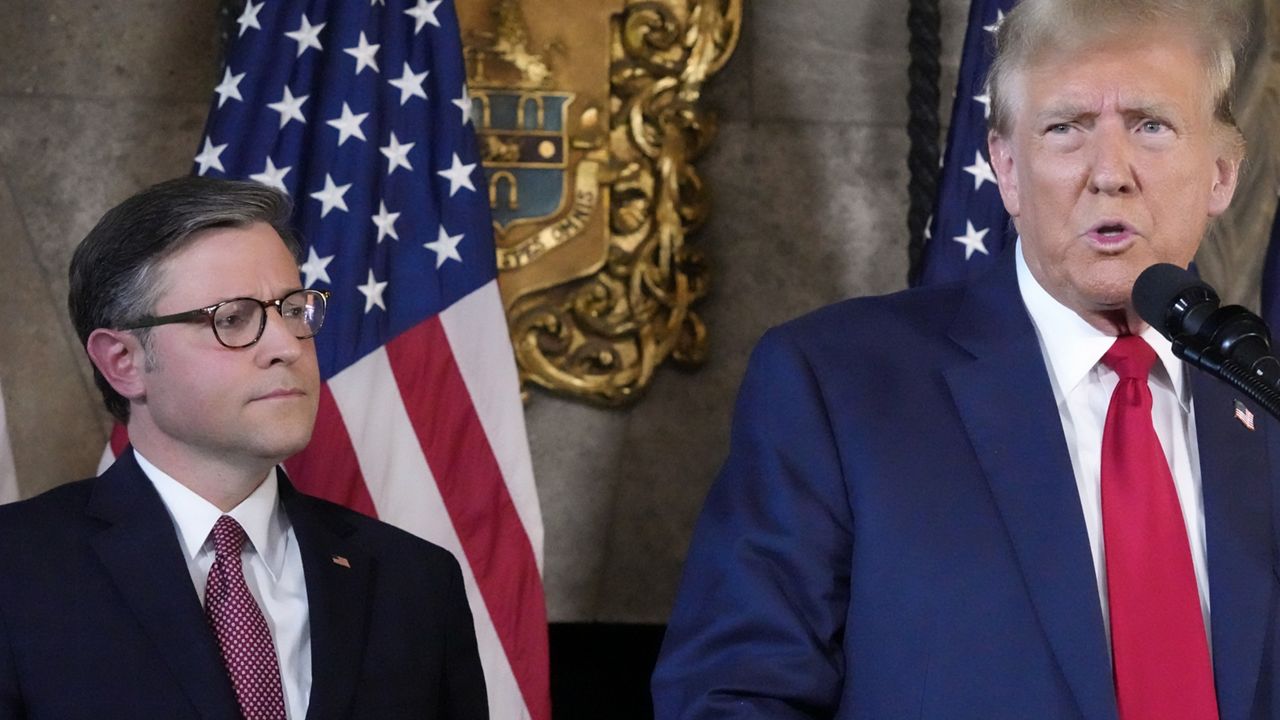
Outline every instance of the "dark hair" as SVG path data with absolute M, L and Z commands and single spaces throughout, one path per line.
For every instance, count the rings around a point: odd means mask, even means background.
M 260 221 L 271 225 L 296 259 L 299 255 L 299 245 L 289 225 L 292 205 L 287 195 L 258 183 L 199 177 L 185 177 L 160 183 L 141 191 L 108 211 L 77 247 L 70 263 L 68 306 L 72 321 L 83 346 L 94 329 L 107 328 L 117 329 L 140 319 L 152 311 L 159 289 L 156 268 L 165 259 L 185 246 L 196 232 L 212 228 L 243 227 Z M 95 366 L 94 377 L 108 411 L 123 423 L 129 420 L 129 402 L 115 391 Z M 135 331 L 149 352 L 149 338 L 146 328 Z

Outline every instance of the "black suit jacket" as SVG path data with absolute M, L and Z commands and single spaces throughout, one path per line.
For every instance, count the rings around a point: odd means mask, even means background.
M 218 719 L 239 717 L 234 694 L 181 553 L 177 533 L 158 495 L 129 450 L 100 477 L 62 486 L 30 500 L 0 507 L 0 718 L 56 718 L 60 720 L 116 718 Z M 293 526 L 302 556 L 309 605 L 313 679 L 307 718 L 403 718 L 480 719 L 488 717 L 485 686 L 460 568 L 450 553 L 396 528 L 294 490 L 281 472 L 280 499 Z M 346 559 L 350 567 L 334 562 L 335 555 Z

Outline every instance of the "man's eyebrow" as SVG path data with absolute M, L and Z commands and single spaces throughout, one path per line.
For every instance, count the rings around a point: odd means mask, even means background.
M 1172 118 L 1176 116 L 1174 109 L 1162 103 L 1156 102 L 1137 101 L 1126 105 L 1122 111 L 1126 116 L 1148 116 L 1160 118 Z
M 1072 103 L 1063 103 L 1046 108 L 1035 115 L 1035 120 L 1039 123 L 1097 117 L 1098 111 L 1084 104 Z M 1124 104 L 1120 111 L 1125 117 L 1148 116 L 1166 119 L 1175 117 L 1176 113 L 1171 107 L 1164 103 L 1139 99 L 1129 103 Z
M 1036 114 L 1035 118 L 1038 123 L 1094 116 L 1098 115 L 1096 111 L 1083 104 L 1073 103 L 1063 103 L 1048 107 Z
M 250 295 L 236 295 L 228 296 L 209 304 L 209 306 L 222 302 L 227 302 L 231 300 L 246 299 L 260 299 L 251 293 Z M 279 299 L 306 288 L 298 286 L 292 286 L 274 295 L 271 300 Z

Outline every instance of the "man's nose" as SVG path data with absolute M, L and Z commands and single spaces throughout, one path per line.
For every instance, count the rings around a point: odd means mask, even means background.
M 260 359 L 266 364 L 272 364 L 276 362 L 292 363 L 298 359 L 303 351 L 303 345 L 306 341 L 298 339 L 285 321 L 276 307 L 265 308 L 266 322 L 262 336 L 256 346 L 259 350 Z
M 1108 127 L 1100 127 L 1095 135 L 1092 161 L 1089 178 L 1089 191 L 1096 194 L 1123 195 L 1133 192 L 1136 188 L 1136 182 L 1133 170 L 1129 134 L 1124 128 Z

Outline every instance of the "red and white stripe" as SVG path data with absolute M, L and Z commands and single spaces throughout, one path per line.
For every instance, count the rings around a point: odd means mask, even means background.
M 0 392 L 0 504 L 17 500 L 19 496 L 16 472 L 11 442 L 9 436 L 2 390 Z
M 461 564 L 485 674 L 492 718 L 550 720 L 546 610 L 540 573 L 543 535 L 514 360 L 496 280 L 492 281 L 434 317 L 428 319 L 331 378 L 323 389 L 315 431 L 308 449 L 285 464 L 300 489 L 379 518 L 450 550 Z M 111 445 L 118 453 L 126 438 L 118 432 Z

